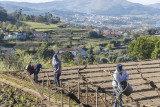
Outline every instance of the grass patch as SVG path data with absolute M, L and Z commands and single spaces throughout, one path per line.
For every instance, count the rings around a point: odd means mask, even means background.
M 24 21 L 22 22 L 28 25 L 32 28 L 39 29 L 51 29 L 49 30 L 53 29 L 57 29 L 59 25 L 55 24 L 45 25 L 47 24 L 33 22 L 26 22 Z

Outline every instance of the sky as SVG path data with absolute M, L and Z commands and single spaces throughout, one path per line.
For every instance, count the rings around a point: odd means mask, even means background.
M 160 3 L 160 0 L 126 0 L 128 1 L 136 3 L 144 4 L 145 5 L 157 3 Z M 53 0 L 0 0 L 1 1 L 9 1 L 22 2 L 30 2 L 35 3 L 46 2 L 55 1 Z

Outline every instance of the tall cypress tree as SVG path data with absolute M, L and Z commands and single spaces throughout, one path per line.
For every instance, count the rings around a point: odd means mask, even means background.
M 93 51 L 93 47 L 91 46 L 88 52 L 88 63 L 93 63 L 95 59 L 94 59 L 93 55 L 94 57 Z

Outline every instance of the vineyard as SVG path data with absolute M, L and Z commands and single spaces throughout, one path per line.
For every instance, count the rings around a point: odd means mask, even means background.
M 63 90 L 63 96 L 65 96 L 69 97 L 77 103 L 77 105 L 73 105 L 71 106 L 83 105 L 81 106 L 94 107 L 112 107 L 115 97 L 112 87 L 112 75 L 115 70 L 115 68 L 116 64 L 108 64 L 90 65 L 90 64 L 85 66 L 63 67 L 62 72 L 62 74 L 60 78 L 62 82 L 62 88 L 57 88 L 57 90 Z M 148 60 L 144 61 L 136 62 L 122 63 L 122 64 L 124 68 L 130 76 L 129 82 L 133 89 L 133 93 L 128 97 L 124 96 L 122 101 L 124 106 L 131 107 L 160 107 L 160 60 Z M 43 85 L 43 80 L 45 84 L 46 87 L 47 85 L 47 80 L 51 81 L 48 85 L 50 89 L 48 89 L 52 92 L 54 92 L 54 90 L 50 90 L 56 85 L 50 83 L 54 80 L 52 72 L 52 69 L 42 69 L 42 70 L 39 74 L 39 82 L 40 80 L 39 86 Z M 20 79 L 23 81 L 29 81 L 22 72 L 16 72 L 11 75 L 9 75 Z M 62 102 L 64 103 L 59 104 L 60 107 L 62 105 L 68 107 L 69 103 Z M 47 73 L 48 77 L 44 76 L 44 72 Z M 54 97 L 53 93 L 48 96 Z M 59 94 L 61 93 L 56 93 Z

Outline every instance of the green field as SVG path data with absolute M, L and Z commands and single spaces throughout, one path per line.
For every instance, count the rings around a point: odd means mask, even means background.
M 57 29 L 59 25 L 55 24 L 45 25 L 47 24 L 33 22 L 26 22 L 24 21 L 22 22 L 30 26 L 31 29 L 42 30 L 48 29 L 49 30 L 53 29 Z

